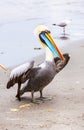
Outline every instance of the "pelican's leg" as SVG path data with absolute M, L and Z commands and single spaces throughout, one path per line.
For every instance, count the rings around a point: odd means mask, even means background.
M 32 100 L 30 100 L 34 103 L 35 102 L 34 97 L 34 91 L 31 91 Z
M 15 96 L 17 97 L 19 101 L 21 101 L 20 94 L 21 83 L 18 83 L 17 95 Z
M 40 92 L 40 99 L 43 101 L 51 100 L 53 98 L 49 97 L 44 97 L 41 89 Z
M 40 98 L 43 98 L 43 94 L 41 89 L 40 92 Z
M 32 100 L 31 101 L 32 103 L 39 104 L 42 102 L 40 101 L 39 100 L 34 98 L 34 91 L 31 91 Z

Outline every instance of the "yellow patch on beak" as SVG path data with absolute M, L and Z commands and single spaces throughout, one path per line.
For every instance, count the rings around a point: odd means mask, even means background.
M 60 50 L 56 44 L 53 38 L 50 33 L 47 33 L 45 34 L 46 36 L 51 42 L 57 51 L 61 59 L 64 61 L 65 59 Z

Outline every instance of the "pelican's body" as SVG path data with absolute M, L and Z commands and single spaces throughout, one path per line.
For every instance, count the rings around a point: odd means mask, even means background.
M 47 86 L 54 78 L 56 74 L 62 70 L 68 62 L 70 57 L 69 56 L 68 54 L 64 54 L 65 60 L 66 61 L 61 61 L 61 59 L 59 58 L 54 58 L 52 62 L 50 61 L 45 61 L 45 62 L 41 64 L 36 67 L 33 67 L 30 73 L 29 78 L 26 82 L 27 83 L 24 83 L 22 87 L 23 87 L 21 91 L 20 89 L 20 95 L 22 95 L 26 92 L 31 92 L 32 94 L 32 99 L 34 102 L 33 96 L 34 92 L 35 92 L 39 91 L 40 93 L 40 98 L 41 98 L 43 97 L 42 92 L 43 88 Z
M 41 26 L 36 30 L 38 30 L 38 34 L 39 38 L 41 41 L 46 50 L 46 55 L 45 60 L 42 64 L 35 66 L 34 65 L 34 61 L 30 62 L 29 64 L 25 64 L 18 67 L 14 69 L 11 73 L 9 80 L 7 84 L 7 88 L 9 88 L 15 84 L 16 83 L 18 83 L 18 89 L 16 97 L 20 100 L 20 96 L 24 94 L 26 92 L 31 92 L 32 98 L 33 103 L 34 101 L 34 92 L 40 91 L 40 95 L 41 99 L 43 97 L 42 92 L 43 88 L 49 84 L 53 79 L 58 72 L 61 71 L 68 62 L 70 57 L 68 56 L 70 55 L 66 54 L 62 55 L 58 48 L 55 44 L 55 43 L 50 34 L 50 32 L 45 26 Z M 54 59 L 53 53 L 58 57 L 56 57 Z M 21 85 L 23 82 L 22 88 L 20 91 Z

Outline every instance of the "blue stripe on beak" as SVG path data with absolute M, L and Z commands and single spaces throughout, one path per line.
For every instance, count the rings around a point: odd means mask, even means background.
M 54 54 L 60 58 L 60 57 L 57 51 L 50 40 L 46 37 L 45 33 L 41 33 L 40 36 L 40 37 L 45 44 L 46 42 L 46 44 L 53 53 Z

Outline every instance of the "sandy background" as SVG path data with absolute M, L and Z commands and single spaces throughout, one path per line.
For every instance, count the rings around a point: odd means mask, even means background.
M 50 85 L 47 86 L 44 90 L 44 96 L 48 96 L 52 97 L 52 100 L 48 101 L 42 102 L 39 104 L 32 104 L 30 101 L 31 97 L 29 93 L 24 94 L 21 102 L 20 102 L 15 98 L 16 92 L 17 87 L 14 87 L 8 90 L 6 88 L 6 84 L 10 73 L 10 69 L 6 72 L 2 72 L 4 71 L 0 70 L 0 130 L 29 130 L 35 130 L 33 129 L 42 130 L 48 130 L 46 129 L 53 130 L 84 130 L 84 57 L 83 59 L 84 53 L 84 40 L 79 40 L 81 41 L 78 41 L 67 43 L 67 45 L 62 51 L 64 52 L 68 52 L 71 56 L 70 62 L 68 64 L 55 78 Z M 36 60 L 38 63 L 42 61 L 44 57 L 44 56 L 37 58 Z M 30 106 L 28 106 L 23 108 L 19 108 L 19 106 L 24 105 L 26 104 Z M 36 93 L 35 95 L 36 99 L 39 95 L 39 93 Z

